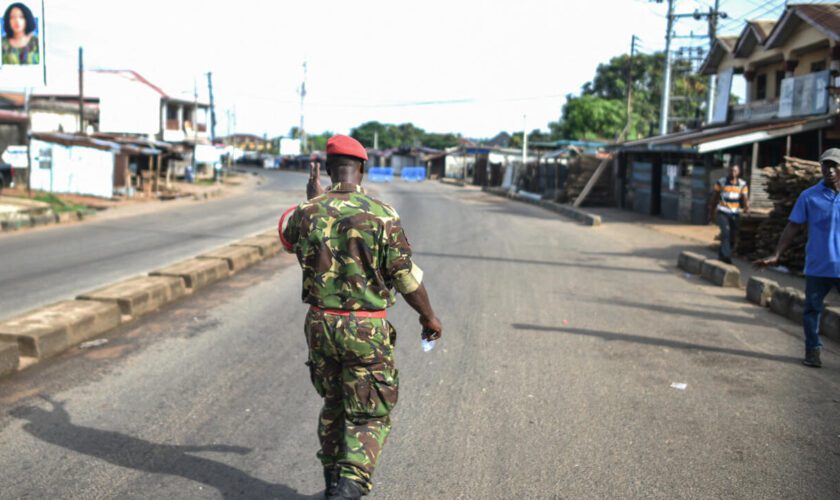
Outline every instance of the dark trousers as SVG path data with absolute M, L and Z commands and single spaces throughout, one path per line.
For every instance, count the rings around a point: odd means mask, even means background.
M 719 259 L 726 262 L 731 260 L 734 245 L 737 237 L 740 217 L 738 214 L 731 214 L 718 210 L 717 217 L 717 221 L 720 228 L 720 236 Z
M 805 305 L 803 316 L 803 325 L 804 329 L 806 350 L 810 351 L 820 349 L 822 346 L 819 335 L 820 318 L 823 308 L 824 300 L 833 287 L 840 292 L 840 278 L 806 276 Z

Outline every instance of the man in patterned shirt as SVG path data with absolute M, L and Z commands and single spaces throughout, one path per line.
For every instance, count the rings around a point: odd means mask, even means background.
M 720 236 L 719 259 L 724 262 L 731 263 L 732 252 L 738 232 L 739 222 L 742 206 L 745 214 L 749 214 L 750 210 L 749 199 L 749 190 L 746 182 L 740 178 L 740 167 L 736 165 L 731 165 L 728 176 L 722 177 L 715 182 L 713 198 L 710 207 L 709 220 L 714 220 L 717 211 L 717 222 L 720 228 Z
M 296 254 L 303 271 L 303 301 L 310 305 L 304 327 L 309 351 L 308 364 L 313 385 L 324 401 L 318 428 L 321 448 L 317 455 L 323 464 L 327 498 L 358 498 L 370 492 L 372 474 L 391 427 L 389 416 L 398 399 L 398 371 L 394 365 L 395 328 L 386 320 L 386 309 L 395 303 L 395 288 L 419 315 L 425 338 L 433 340 L 440 337 L 443 328 L 432 310 L 422 279 L 423 273 L 412 260 L 410 247 L 395 209 L 365 194 L 361 184 L 367 154 L 362 145 L 350 137 L 338 135 L 328 140 L 326 165 L 333 184 L 327 192 L 320 186 L 319 167 L 313 162 L 307 193 L 308 200 L 286 212 L 280 222 L 280 238 L 286 250 Z

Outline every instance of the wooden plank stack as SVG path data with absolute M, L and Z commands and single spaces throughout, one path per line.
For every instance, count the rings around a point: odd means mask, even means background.
M 769 198 L 773 203 L 773 208 L 765 219 L 756 228 L 746 223 L 739 233 L 738 253 L 753 259 L 767 257 L 773 253 L 793 207 L 800 193 L 820 181 L 822 176 L 819 163 L 792 157 L 786 157 L 782 165 L 762 169 L 766 182 L 766 191 Z M 806 235 L 804 230 L 791 247 L 782 257 L 782 265 L 800 273 L 804 269 Z
M 568 161 L 568 175 L 564 186 L 558 194 L 558 201 L 571 204 L 579 195 L 601 162 L 601 159 L 591 155 L 579 155 Z M 613 176 L 608 169 L 598 180 L 584 201 L 582 206 L 613 206 Z

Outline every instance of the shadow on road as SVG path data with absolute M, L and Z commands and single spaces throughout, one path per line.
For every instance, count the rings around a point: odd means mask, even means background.
M 648 273 L 659 274 L 668 273 L 665 270 L 645 269 L 604 265 L 597 265 L 575 262 L 550 261 L 526 259 L 519 259 L 500 257 L 441 253 L 435 252 L 419 251 L 414 253 L 415 255 L 431 257 L 436 257 L 448 259 L 455 259 L 478 260 L 496 262 L 502 262 L 516 264 L 541 265 L 580 268 L 588 268 L 597 270 L 640 273 Z
M 585 300 L 588 302 L 637 309 L 643 309 L 663 313 L 663 314 L 684 317 L 693 317 L 705 320 L 715 320 L 730 323 L 738 323 L 748 325 L 755 325 L 759 321 L 753 317 L 745 317 L 705 310 L 700 310 L 677 307 L 654 303 L 645 303 L 626 300 L 616 298 L 604 299 L 599 299 Z M 744 305 L 745 299 L 738 297 L 737 303 Z
M 691 343 L 682 341 L 636 335 L 585 329 L 514 323 L 512 327 L 517 330 L 523 330 L 553 332 L 594 337 L 607 341 L 616 341 L 633 343 L 645 345 L 652 345 L 680 349 L 701 351 L 733 355 L 743 357 L 798 364 L 801 362 L 800 358 L 790 356 L 774 355 L 765 353 Z
M 114 465 L 149 473 L 174 475 L 195 481 L 216 489 L 226 499 L 267 498 L 298 499 L 320 498 L 320 495 L 309 496 L 300 494 L 295 490 L 284 485 L 267 483 L 227 464 L 188 454 L 198 452 L 234 453 L 241 455 L 249 453 L 252 449 L 226 445 L 210 445 L 198 446 L 158 444 L 120 433 L 76 425 L 72 423 L 63 403 L 44 397 L 52 406 L 52 411 L 30 406 L 19 407 L 10 411 L 11 416 L 28 421 L 22 428 L 29 434 L 42 441 L 79 453 L 101 459 Z

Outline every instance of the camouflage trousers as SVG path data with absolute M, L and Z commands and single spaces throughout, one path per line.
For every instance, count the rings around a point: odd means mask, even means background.
M 394 366 L 394 350 L 396 331 L 386 319 L 361 318 L 326 314 L 321 311 L 310 310 L 306 317 L 305 331 L 309 352 L 308 364 L 313 385 L 324 401 L 319 420 L 318 431 L 321 447 L 318 456 L 325 468 L 338 468 L 340 476 L 357 481 L 370 491 L 373 485 L 371 479 L 374 469 L 391 428 L 390 413 L 398 400 L 398 371 Z

